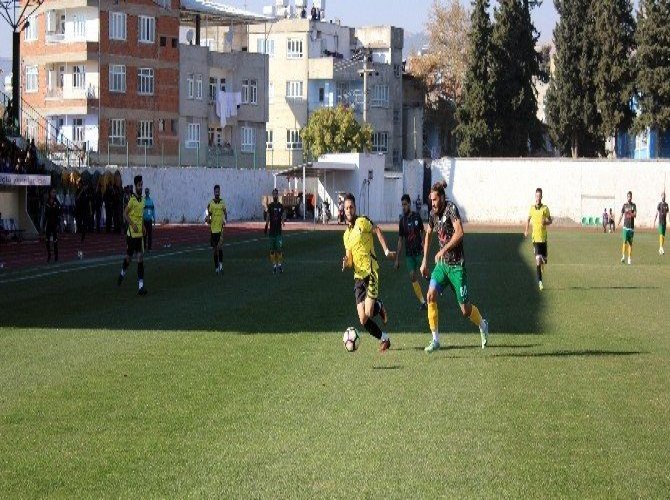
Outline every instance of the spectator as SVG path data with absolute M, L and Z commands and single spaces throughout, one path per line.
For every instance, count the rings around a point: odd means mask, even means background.
M 609 232 L 611 233 L 615 231 L 615 221 L 612 209 L 611 207 L 609 210 L 608 220 L 609 222 Z
M 105 207 L 106 220 L 105 221 L 105 232 L 110 233 L 112 229 L 113 219 L 114 221 L 114 190 L 112 184 L 108 184 L 105 191 L 103 195 L 103 200 Z
M 101 217 L 102 211 L 103 195 L 101 186 L 98 184 L 95 191 L 93 195 L 93 204 L 94 221 L 95 231 L 100 234 L 101 224 Z
M 609 215 L 606 208 L 605 207 L 602 216 L 602 221 L 603 231 L 604 233 L 607 232 L 607 228 L 609 224 Z
M 316 21 L 318 16 L 316 7 L 313 4 L 311 11 L 311 19 L 314 21 Z
M 145 227 L 144 238 L 144 246 L 145 250 L 152 250 L 152 240 L 153 226 L 155 223 L 155 208 L 153 200 L 150 197 L 150 189 L 145 187 L 145 197 L 143 217 L 143 222 Z

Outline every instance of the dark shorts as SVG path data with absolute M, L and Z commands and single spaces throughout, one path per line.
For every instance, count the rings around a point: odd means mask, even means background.
M 269 235 L 269 247 L 271 253 L 281 253 L 283 248 L 283 239 L 281 234 L 276 235 Z
M 144 242 L 142 237 L 136 238 L 128 236 L 126 237 L 127 249 L 127 255 L 132 258 L 135 253 L 142 254 L 144 253 Z
M 58 229 L 56 228 L 50 228 L 48 225 L 45 229 L 45 237 L 47 242 L 52 241 L 53 243 L 57 243 L 58 241 Z
M 210 245 L 213 249 L 214 248 L 218 246 L 221 238 L 221 233 L 211 233 L 210 241 Z
M 372 271 L 372 273 L 363 279 L 356 279 L 354 289 L 355 299 L 357 305 L 364 302 L 366 298 L 377 299 L 379 291 L 379 286 L 378 275 L 376 271 Z
M 666 233 L 666 224 L 659 224 L 658 228 L 658 232 L 661 236 L 665 237 Z
M 632 245 L 634 237 L 634 229 L 632 229 L 624 227 L 622 231 L 622 235 L 624 243 L 628 243 Z
M 540 242 L 536 243 L 533 243 L 534 247 L 534 253 L 536 257 L 538 256 L 542 257 L 545 263 L 549 262 L 548 261 L 548 253 L 547 242 Z

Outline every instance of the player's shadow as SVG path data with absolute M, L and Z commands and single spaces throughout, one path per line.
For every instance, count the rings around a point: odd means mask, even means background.
M 356 314 L 352 270 L 341 271 L 342 231 L 317 231 L 284 236 L 285 256 L 284 273 L 274 276 L 267 255 L 267 242 L 260 236 L 257 241 L 225 248 L 223 277 L 214 273 L 210 249 L 195 250 L 167 258 L 149 257 L 145 264 L 145 281 L 149 294 L 144 297 L 137 296 L 136 264 L 132 264 L 122 286 L 115 284 L 121 262 L 49 276 L 36 280 L 0 282 L 1 325 L 11 327 L 141 331 L 199 331 L 244 334 L 284 334 L 310 332 L 339 332 L 351 324 L 362 330 Z M 466 232 L 465 249 L 469 297 L 490 323 L 491 333 L 537 334 L 542 332 L 542 298 L 536 287 L 534 271 L 521 253 L 528 250 L 520 234 Z M 380 256 L 380 292 L 389 312 L 389 324 L 385 327 L 391 333 L 428 333 L 426 312 L 420 310 L 410 284 L 403 257 L 398 271 Z M 441 332 L 479 336 L 477 328 L 462 317 L 452 291 L 446 289 L 439 299 L 439 319 Z M 391 246 L 395 247 L 397 232 L 385 234 Z M 427 283 L 424 279 L 421 284 L 425 294 Z

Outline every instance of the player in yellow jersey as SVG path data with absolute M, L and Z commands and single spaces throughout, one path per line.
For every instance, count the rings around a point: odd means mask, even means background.
M 532 234 L 531 238 L 533 243 L 536 262 L 536 272 L 539 290 L 543 290 L 543 268 L 548 262 L 547 233 L 546 227 L 552 224 L 552 218 L 548 207 L 542 203 L 542 199 L 543 193 L 541 188 L 537 188 L 535 194 L 535 203 L 530 209 L 524 234 L 524 238 L 528 236 L 529 227 L 532 226 Z
M 390 349 L 390 340 L 386 332 L 382 331 L 372 318 L 378 313 L 385 325 L 389 321 L 383 303 L 379 298 L 379 290 L 378 263 L 374 248 L 373 234 L 376 234 L 385 254 L 389 259 L 394 260 L 397 252 L 390 251 L 381 229 L 365 216 L 360 216 L 356 214 L 355 196 L 348 192 L 344 197 L 344 209 L 347 226 L 343 238 L 345 250 L 345 255 L 342 260 L 342 271 L 347 267 L 353 267 L 355 283 L 354 290 L 357 310 L 360 323 L 371 335 L 380 340 L 380 353 Z
M 135 194 L 132 194 L 124 211 L 124 219 L 127 225 L 127 232 L 126 236 L 127 248 L 127 254 L 123 262 L 122 268 L 117 281 L 117 285 L 121 285 L 134 254 L 137 253 L 138 257 L 137 276 L 138 274 L 138 295 L 146 295 L 147 291 L 144 285 L 144 265 L 143 261 L 144 249 L 143 239 L 144 233 L 144 225 L 143 221 L 144 207 L 144 200 L 142 196 L 143 181 L 142 176 L 138 175 L 134 177 Z
M 227 220 L 227 209 L 225 203 L 220 197 L 220 185 L 214 185 L 214 197 L 207 206 L 207 212 L 206 221 L 210 226 L 211 233 L 210 240 L 210 244 L 213 250 L 213 255 L 215 271 L 218 274 L 223 272 L 222 259 L 223 255 L 222 244 L 222 232 Z

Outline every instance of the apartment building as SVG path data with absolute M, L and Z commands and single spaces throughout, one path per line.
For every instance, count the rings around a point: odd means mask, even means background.
M 296 166 L 305 161 L 300 133 L 311 113 L 322 107 L 333 107 L 340 104 L 352 107 L 358 120 L 362 123 L 364 116 L 374 129 L 373 151 L 386 155 L 386 168 L 400 170 L 402 166 L 402 63 L 403 29 L 388 26 L 355 28 L 342 26 L 337 22 L 299 18 L 284 18 L 269 24 L 257 24 L 249 27 L 249 51 L 267 54 L 269 58 L 268 94 L 269 102 L 269 117 L 266 134 L 267 164 L 271 167 Z M 364 96 L 364 81 L 361 74 L 366 56 L 368 60 L 367 100 Z
M 264 17 L 205 0 L 132 0 L 100 2 L 96 0 L 46 0 L 31 18 L 22 40 L 22 89 L 24 101 L 48 122 L 47 137 L 39 137 L 36 123 L 25 122 L 24 131 L 38 140 L 56 143 L 63 136 L 89 151 L 94 164 L 252 166 L 265 164 L 264 132 L 267 113 L 267 96 L 266 92 L 267 56 L 242 52 L 243 41 L 236 46 L 228 44 L 225 52 L 216 53 L 217 47 L 196 45 L 200 36 L 186 37 L 185 33 L 200 32 L 201 23 L 232 30 L 234 26 L 263 21 Z M 216 98 L 216 90 L 242 94 L 244 78 L 236 77 L 248 73 L 247 81 L 255 81 L 257 92 L 254 103 L 241 103 L 240 112 L 223 126 L 211 97 Z

